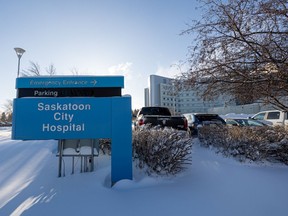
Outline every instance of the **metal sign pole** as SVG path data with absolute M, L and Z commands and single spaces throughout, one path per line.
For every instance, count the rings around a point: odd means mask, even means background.
M 59 155 L 59 166 L 58 173 L 58 177 L 61 177 L 62 165 L 62 161 L 63 147 L 63 140 L 62 139 L 58 141 Z

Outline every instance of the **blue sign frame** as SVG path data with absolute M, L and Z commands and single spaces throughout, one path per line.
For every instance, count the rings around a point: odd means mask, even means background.
M 131 96 L 117 97 L 81 97 L 35 98 L 14 98 L 13 105 L 12 139 L 19 140 L 36 140 L 59 139 L 84 139 L 111 138 L 112 143 L 111 158 L 111 182 L 113 184 L 122 179 L 132 179 L 132 129 L 131 124 L 132 120 L 131 107 Z M 29 81 L 37 79 L 44 83 L 48 82 L 52 80 L 56 81 L 67 80 L 67 77 L 54 79 L 49 77 L 40 79 L 36 78 L 28 78 L 17 78 L 17 87 L 22 88 L 26 86 Z M 102 77 L 100 80 L 105 80 L 106 84 L 110 83 L 111 85 L 116 83 L 121 85 L 119 77 L 109 77 L 110 79 Z M 81 77 L 82 80 L 92 81 L 92 77 Z M 93 77 L 96 81 L 100 77 Z

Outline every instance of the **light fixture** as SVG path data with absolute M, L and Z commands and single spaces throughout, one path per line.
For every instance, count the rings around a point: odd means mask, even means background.
M 14 49 L 18 58 L 18 66 L 17 77 L 19 77 L 20 67 L 20 60 L 22 56 L 25 51 L 24 49 L 17 47 L 15 48 Z

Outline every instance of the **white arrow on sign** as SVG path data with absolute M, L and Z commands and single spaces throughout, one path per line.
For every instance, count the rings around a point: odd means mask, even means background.
M 90 82 L 95 86 L 97 84 L 97 80 L 93 80 L 93 81 Z

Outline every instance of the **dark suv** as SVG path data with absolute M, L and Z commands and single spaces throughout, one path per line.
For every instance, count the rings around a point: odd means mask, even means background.
M 191 135 L 197 135 L 198 133 L 198 127 L 200 127 L 206 125 L 210 126 L 211 125 L 224 125 L 227 123 L 217 114 L 213 114 L 195 113 L 185 113 L 187 114 L 183 114 L 186 118 L 188 122 L 188 126 L 190 130 Z

